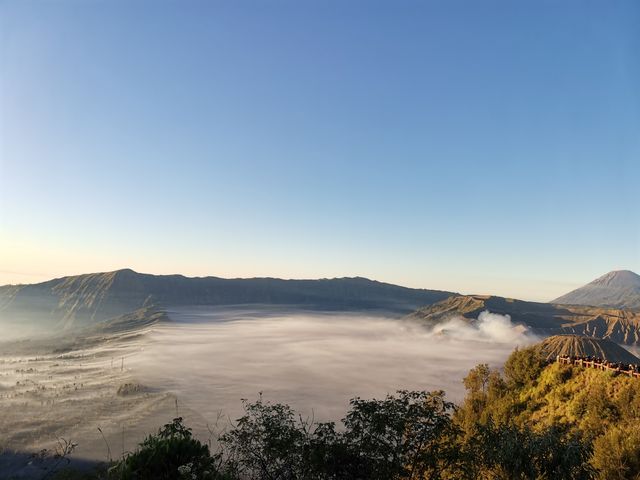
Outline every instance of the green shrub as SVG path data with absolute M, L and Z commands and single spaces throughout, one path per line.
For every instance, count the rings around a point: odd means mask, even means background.
M 546 363 L 537 346 L 520 349 L 516 348 L 509 357 L 505 363 L 504 368 L 504 374 L 509 388 L 518 389 L 528 386 L 537 379 L 544 368 Z
M 216 479 L 221 478 L 217 470 L 217 458 L 212 457 L 208 446 L 193 438 L 191 430 L 183 425 L 180 416 L 159 430 L 157 434 L 148 436 L 140 445 L 136 452 L 127 456 L 110 469 L 110 478 L 122 480 L 173 480 L 177 479 L 202 480 Z
M 520 479 L 568 479 L 579 480 L 592 478 L 593 470 L 588 461 L 590 452 L 588 446 L 575 437 L 568 437 L 558 428 L 549 428 L 537 433 L 527 427 L 517 427 L 513 425 L 495 425 L 490 421 L 485 425 L 477 425 L 476 434 L 465 444 L 475 470 L 473 477 L 478 478 L 513 480 Z
M 611 427 L 601 436 L 595 440 L 592 461 L 593 466 L 598 470 L 600 480 L 636 480 L 640 478 L 640 422 L 637 421 L 623 425 L 615 425 Z

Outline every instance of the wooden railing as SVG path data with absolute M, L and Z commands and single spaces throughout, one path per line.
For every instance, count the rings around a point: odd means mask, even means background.
M 635 365 L 631 364 L 627 365 L 599 360 L 589 359 L 581 357 L 557 356 L 556 360 L 558 363 L 583 367 L 584 368 L 592 368 L 605 371 L 611 371 L 617 374 L 627 375 L 631 377 L 640 378 L 640 365 Z

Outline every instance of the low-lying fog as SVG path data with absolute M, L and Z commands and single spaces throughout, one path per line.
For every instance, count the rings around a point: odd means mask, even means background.
M 130 365 L 144 384 L 175 393 L 182 405 L 199 413 L 212 424 L 220 412 L 226 417 L 236 418 L 241 412 L 240 398 L 254 400 L 261 391 L 267 400 L 285 402 L 307 414 L 313 413 L 316 420 L 341 419 L 348 406 L 348 400 L 356 395 L 364 398 L 379 397 L 398 389 L 445 390 L 451 400 L 461 401 L 464 391 L 461 380 L 478 362 L 500 366 L 515 346 L 530 343 L 536 339 L 522 327 L 513 325 L 508 317 L 484 312 L 472 326 L 461 319 L 449 321 L 431 331 L 419 323 L 395 318 L 349 313 L 286 312 L 212 308 L 171 310 L 170 317 L 175 323 L 158 326 L 150 334 L 145 349 L 132 359 Z
M 151 433 L 176 415 L 176 407 L 201 440 L 212 438 L 242 414 L 241 398 L 256 399 L 260 391 L 267 400 L 287 403 L 317 421 L 342 419 L 351 397 L 379 398 L 398 389 L 445 389 L 450 400 L 461 401 L 464 392 L 461 381 L 470 368 L 481 362 L 500 366 L 515 346 L 536 341 L 524 328 L 512 325 L 508 317 L 485 313 L 472 325 L 458 318 L 430 330 L 419 323 L 375 314 L 325 313 L 264 308 L 232 308 L 186 309 L 170 311 L 171 323 L 159 324 L 139 331 L 108 334 L 73 341 L 69 349 L 61 348 L 61 338 L 38 342 L 18 342 L 0 345 L 0 472 L 41 478 L 46 464 L 35 465 L 27 453 L 55 447 L 57 438 L 70 439 L 78 443 L 74 458 L 104 460 L 134 449 L 147 433 Z

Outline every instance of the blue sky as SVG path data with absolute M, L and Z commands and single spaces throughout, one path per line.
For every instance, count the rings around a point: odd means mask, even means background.
M 547 300 L 610 270 L 624 268 L 640 271 L 640 87 L 640 3 L 635 1 L 288 1 L 54 1 L 4 0 L 0 8 L 0 283 L 34 282 L 56 276 L 128 267 L 152 273 L 309 278 L 359 275 L 409 286 Z

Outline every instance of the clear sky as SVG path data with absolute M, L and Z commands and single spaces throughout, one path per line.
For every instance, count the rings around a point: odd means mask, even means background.
M 640 271 L 640 7 L 638 0 L 432 1 L 284 0 L 226 1 L 94 0 L 60 1 L 3 0 L 0 9 L 0 283 L 29 283 L 59 276 L 129 267 L 142 272 L 234 277 L 259 276 L 310 278 L 358 275 L 409 286 L 548 300 L 615 268 Z

